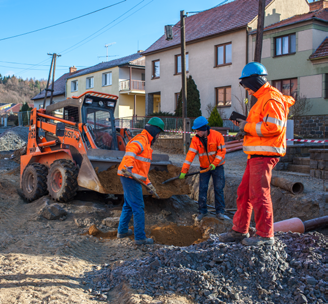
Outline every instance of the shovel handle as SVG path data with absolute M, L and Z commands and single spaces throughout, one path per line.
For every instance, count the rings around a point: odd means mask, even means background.
M 199 173 L 204 173 L 210 171 L 211 167 L 209 165 L 209 167 L 205 169 L 200 171 Z

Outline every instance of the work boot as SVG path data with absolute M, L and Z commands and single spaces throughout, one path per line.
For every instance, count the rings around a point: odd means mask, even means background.
M 217 218 L 221 220 L 227 219 L 226 218 L 223 213 L 217 213 L 216 215 L 216 219 Z
M 275 242 L 274 237 L 262 237 L 258 235 L 253 236 L 255 237 L 246 238 L 242 240 L 242 244 L 248 246 L 252 246 L 269 245 L 273 245 Z
M 196 218 L 197 221 L 201 221 L 203 218 L 204 217 L 208 215 L 208 213 L 199 213 Z
M 127 233 L 125 233 L 121 234 L 117 233 L 117 238 L 124 238 L 129 236 L 133 234 L 132 230 L 130 229 L 129 228 Z
M 230 231 L 225 233 L 223 233 L 219 235 L 219 239 L 220 241 L 225 243 L 228 242 L 234 242 L 239 241 L 237 242 L 244 240 L 244 239 L 249 238 L 249 233 L 244 234 L 233 230 Z
M 138 245 L 147 244 L 145 245 L 151 244 L 155 243 L 154 242 L 152 238 L 145 238 L 147 239 L 139 240 L 135 240 L 135 244 Z

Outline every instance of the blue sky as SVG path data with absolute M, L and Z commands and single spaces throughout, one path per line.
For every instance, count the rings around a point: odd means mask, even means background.
M 1 29 L 0 34 L 0 74 L 5 75 L 15 75 L 24 79 L 28 78 L 47 79 L 51 58 L 47 53 L 58 53 L 62 55 L 57 61 L 56 78 L 67 72 L 69 67 L 74 65 L 80 68 L 92 66 L 107 59 L 97 57 L 106 55 L 105 44 L 116 43 L 108 47 L 108 55 L 119 55 L 108 60 L 119 58 L 135 53 L 138 49 L 145 50 L 164 33 L 164 25 L 176 23 L 180 17 L 180 9 L 188 12 L 205 10 L 213 7 L 223 2 L 223 0 L 209 0 L 205 1 L 193 0 L 106 0 L 88 1 L 62 0 L 52 1 L 36 0 L 32 1 L 20 0 L 0 0 Z M 27 35 L 5 40 L 1 39 L 41 28 L 74 18 L 116 3 L 123 2 L 114 6 L 83 18 L 41 31 Z M 104 27 L 103 31 L 93 34 Z

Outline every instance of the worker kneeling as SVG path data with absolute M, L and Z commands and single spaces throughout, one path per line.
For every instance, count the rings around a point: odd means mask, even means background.
M 124 192 L 124 202 L 119 223 L 117 238 L 123 238 L 133 234 L 131 229 L 127 228 L 133 213 L 135 244 L 152 244 L 153 240 L 150 238 L 146 238 L 145 229 L 145 225 L 144 204 L 141 184 L 136 181 L 132 178 L 132 175 L 142 181 L 151 189 L 148 193 L 152 194 L 156 194 L 155 188 L 148 179 L 148 175 L 152 158 L 152 151 L 151 146 L 158 137 L 160 132 L 164 130 L 164 122 L 159 118 L 155 117 L 150 119 L 146 125 L 144 130 L 133 138 L 129 142 L 126 146 L 126 152 L 118 169 L 118 174 L 120 177 Z
M 189 170 L 190 166 L 194 158 L 198 153 L 201 170 L 208 168 L 211 170 L 200 174 L 199 183 L 199 198 L 198 202 L 199 206 L 199 213 L 196 220 L 200 221 L 208 213 L 207 208 L 207 195 L 209 179 L 212 176 L 215 195 L 215 206 L 217 218 L 224 219 L 225 204 L 223 191 L 225 184 L 224 167 L 226 150 L 223 136 L 218 132 L 209 128 L 207 119 L 202 116 L 195 119 L 192 129 L 196 130 L 196 134 L 193 138 L 179 177 L 180 179 L 184 179 Z
M 246 121 L 240 120 L 235 124 L 239 125 L 240 131 L 237 135 L 241 138 L 244 137 L 243 146 L 243 150 L 248 156 L 247 165 L 241 183 L 238 188 L 237 193 L 237 211 L 234 216 L 232 231 L 220 235 L 219 240 L 223 242 L 241 241 L 245 245 L 252 245 L 256 246 L 265 244 L 270 245 L 274 244 L 273 215 L 272 204 L 270 192 L 270 186 L 272 171 L 278 162 L 280 156 L 286 155 L 286 127 L 289 107 L 296 102 L 292 97 L 284 95 L 268 83 L 266 78 L 267 72 L 265 68 L 261 63 L 253 62 L 246 65 L 242 72 L 240 84 L 248 91 L 248 94 L 256 97 L 257 101 L 250 110 L 249 114 Z M 250 238 L 248 233 L 252 212 L 254 209 L 254 218 L 256 225 L 256 236 Z

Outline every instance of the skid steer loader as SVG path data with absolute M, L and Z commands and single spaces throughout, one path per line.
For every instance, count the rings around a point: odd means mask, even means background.
M 116 128 L 114 114 L 118 96 L 92 91 L 88 91 L 79 96 L 49 105 L 44 109 L 33 109 L 30 118 L 29 131 L 26 155 L 21 155 L 20 185 L 25 197 L 29 201 L 35 200 L 48 193 L 55 201 L 68 202 L 75 196 L 78 190 L 87 189 L 102 193 L 106 193 L 97 176 L 95 168 L 100 172 L 106 170 L 112 166 L 120 163 L 125 153 L 125 144 L 132 138 L 129 130 Z M 170 163 L 168 155 L 158 155 L 154 154 L 151 167 L 160 170 L 165 170 Z

